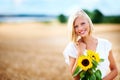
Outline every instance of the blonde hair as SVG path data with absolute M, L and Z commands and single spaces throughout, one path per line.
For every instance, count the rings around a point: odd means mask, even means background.
M 87 19 L 90 27 L 90 33 L 89 33 L 90 35 L 93 31 L 93 24 L 89 16 L 82 10 L 76 10 L 78 11 L 74 11 L 76 12 L 74 13 L 69 17 L 68 22 L 68 30 L 69 34 L 68 32 L 70 40 L 70 41 L 74 42 L 75 44 L 78 38 L 79 37 L 81 36 L 77 36 L 74 29 L 74 22 L 75 20 L 78 16 L 83 17 Z

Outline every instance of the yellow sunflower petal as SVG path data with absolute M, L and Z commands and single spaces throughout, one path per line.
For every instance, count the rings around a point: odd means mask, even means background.
M 99 54 L 94 51 L 91 50 L 87 50 L 87 55 L 94 60 L 98 62 L 100 61 L 100 59 Z

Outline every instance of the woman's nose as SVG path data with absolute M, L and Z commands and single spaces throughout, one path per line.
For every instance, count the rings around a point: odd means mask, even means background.
M 80 26 L 79 25 L 78 30 L 82 30 L 82 26 Z

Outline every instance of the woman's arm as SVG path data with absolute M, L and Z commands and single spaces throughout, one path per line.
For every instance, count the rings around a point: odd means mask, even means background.
M 69 64 L 69 69 L 71 73 L 72 74 L 73 74 L 76 68 L 77 60 L 77 59 L 70 57 L 69 56 L 70 66 Z M 73 80 L 80 80 L 80 77 L 78 75 L 74 77 Z
M 77 58 L 74 58 L 69 56 L 69 60 L 70 64 L 69 69 L 71 73 L 72 74 L 73 74 L 77 66 L 76 67 L 77 63 L 78 57 L 82 55 L 84 50 L 85 50 L 86 46 L 87 45 L 83 42 L 79 40 L 76 44 L 75 48 L 76 47 L 77 48 L 77 52 L 78 52 Z M 72 79 L 76 80 L 80 80 L 80 79 L 79 75 L 76 76 Z
M 111 72 L 106 76 L 102 79 L 104 80 L 112 80 L 117 76 L 118 72 L 115 62 L 114 58 L 112 54 L 112 49 L 109 53 L 109 58 L 108 56 L 110 63 L 110 68 Z

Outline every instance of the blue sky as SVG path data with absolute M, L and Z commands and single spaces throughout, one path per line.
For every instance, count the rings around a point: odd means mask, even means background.
M 91 11 L 97 8 L 98 9 L 105 15 L 120 15 L 120 0 L 0 0 L 0 14 L 48 14 L 57 15 L 61 13 L 68 15 L 75 9 L 80 9 L 78 8 L 87 9 Z

